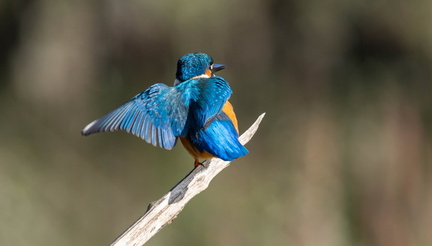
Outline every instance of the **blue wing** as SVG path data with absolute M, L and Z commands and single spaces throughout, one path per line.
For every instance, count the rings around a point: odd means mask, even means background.
M 195 128 L 197 129 L 206 127 L 222 110 L 223 106 L 231 95 L 232 91 L 227 82 L 222 77 L 212 77 L 210 78 L 206 78 L 192 79 L 177 85 L 178 90 L 183 92 L 182 95 L 182 100 L 188 108 L 189 112 L 188 116 L 188 120 L 181 136 L 185 136 L 190 128 Z
M 183 130 L 185 126 L 188 112 L 187 106 L 179 100 L 181 95 L 174 87 L 170 87 L 164 84 L 155 84 L 143 92 L 137 95 L 121 106 L 101 118 L 94 121 L 85 127 L 82 131 L 83 136 L 99 132 L 110 132 L 119 130 L 123 130 L 136 136 L 141 138 L 147 142 L 165 149 L 172 149 L 176 143 L 177 137 Z
M 99 119 L 92 122 L 82 130 L 82 135 L 89 135 L 93 133 L 123 130 L 141 138 L 147 142 L 165 149 L 171 149 L 175 146 L 178 135 L 184 137 L 190 133 L 207 127 L 221 111 L 224 104 L 230 96 L 232 92 L 227 82 L 222 77 L 212 77 L 210 78 L 203 78 L 193 79 L 180 83 L 174 87 L 170 87 L 164 84 L 155 84 L 143 92 L 137 95 L 121 106 Z
M 232 122 L 225 113 L 222 112 L 216 116 L 208 126 L 208 127 L 199 129 L 195 134 L 190 134 L 190 140 L 193 145 L 198 151 L 203 152 L 205 151 L 226 161 L 231 161 L 244 155 L 248 153 L 248 151 L 238 140 L 238 133 L 235 128 Z
M 242 156 L 249 152 L 238 140 L 239 135 L 230 118 L 221 110 L 232 93 L 228 83 L 222 77 L 213 77 L 208 78 L 196 79 L 184 85 L 183 91 L 184 101 L 189 102 L 188 106 L 189 110 L 189 119 L 185 126 L 186 134 L 194 147 L 200 152 L 206 152 L 225 160 L 232 160 Z

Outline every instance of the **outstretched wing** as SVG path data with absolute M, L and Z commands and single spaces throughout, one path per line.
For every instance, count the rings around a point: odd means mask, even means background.
M 136 136 L 141 138 L 152 145 L 161 147 L 165 149 L 172 149 L 176 143 L 177 136 L 179 136 L 185 127 L 188 111 L 188 107 L 181 99 L 181 94 L 174 88 L 160 83 L 152 86 L 143 92 L 137 95 L 121 106 L 99 119 L 92 122 L 82 130 L 82 135 L 88 135 L 99 132 L 110 132 L 119 130 L 123 130 Z

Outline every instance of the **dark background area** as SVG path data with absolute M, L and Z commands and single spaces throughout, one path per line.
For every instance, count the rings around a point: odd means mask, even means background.
M 251 153 L 234 162 L 215 179 L 207 190 L 192 200 L 175 221 L 150 240 L 147 245 L 286 245 L 319 246 L 370 245 L 383 246 L 430 245 L 432 241 L 432 186 L 431 182 L 432 138 L 432 2 L 427 0 L 401 1 L 324 1 L 274 0 L 199 1 L 91 0 L 66 1 L 48 0 L 2 0 L 0 7 L 0 245 L 107 245 L 144 213 L 148 204 L 159 198 L 189 172 L 194 161 L 180 145 L 170 152 L 156 148 L 133 136 L 122 132 L 82 137 L 80 131 L 84 126 L 153 84 L 162 82 L 172 86 L 178 57 L 190 52 L 205 52 L 228 68 L 218 74 L 229 81 L 234 92 L 230 100 L 236 110 L 242 132 L 263 112 L 267 113 L 257 134 L 247 146 Z

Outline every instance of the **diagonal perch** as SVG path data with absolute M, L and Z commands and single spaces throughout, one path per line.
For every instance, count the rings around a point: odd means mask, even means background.
M 204 162 L 203 166 L 199 166 L 195 168 L 172 189 L 160 199 L 150 204 L 144 215 L 142 216 L 121 235 L 110 245 L 113 246 L 132 246 L 130 245 L 140 246 L 144 244 L 165 226 L 173 221 L 182 210 L 189 200 L 207 188 L 211 180 L 220 172 L 224 169 L 229 166 L 230 162 L 216 158 Z M 259 126 L 265 114 L 263 112 L 248 130 L 240 136 L 239 140 L 244 146 L 253 137 Z

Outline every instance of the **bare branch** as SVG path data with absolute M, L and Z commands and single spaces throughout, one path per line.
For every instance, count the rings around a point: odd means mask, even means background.
M 183 209 L 190 199 L 206 189 L 213 178 L 224 169 L 229 166 L 230 162 L 216 158 L 204 162 L 203 165 L 195 168 L 163 197 L 149 205 L 147 211 L 131 226 L 110 245 L 113 246 L 129 246 L 133 245 L 137 246 L 145 243 L 165 226 L 171 223 Z M 263 113 L 247 131 L 240 136 L 239 140 L 244 146 L 251 139 L 257 130 L 261 121 L 266 113 Z

